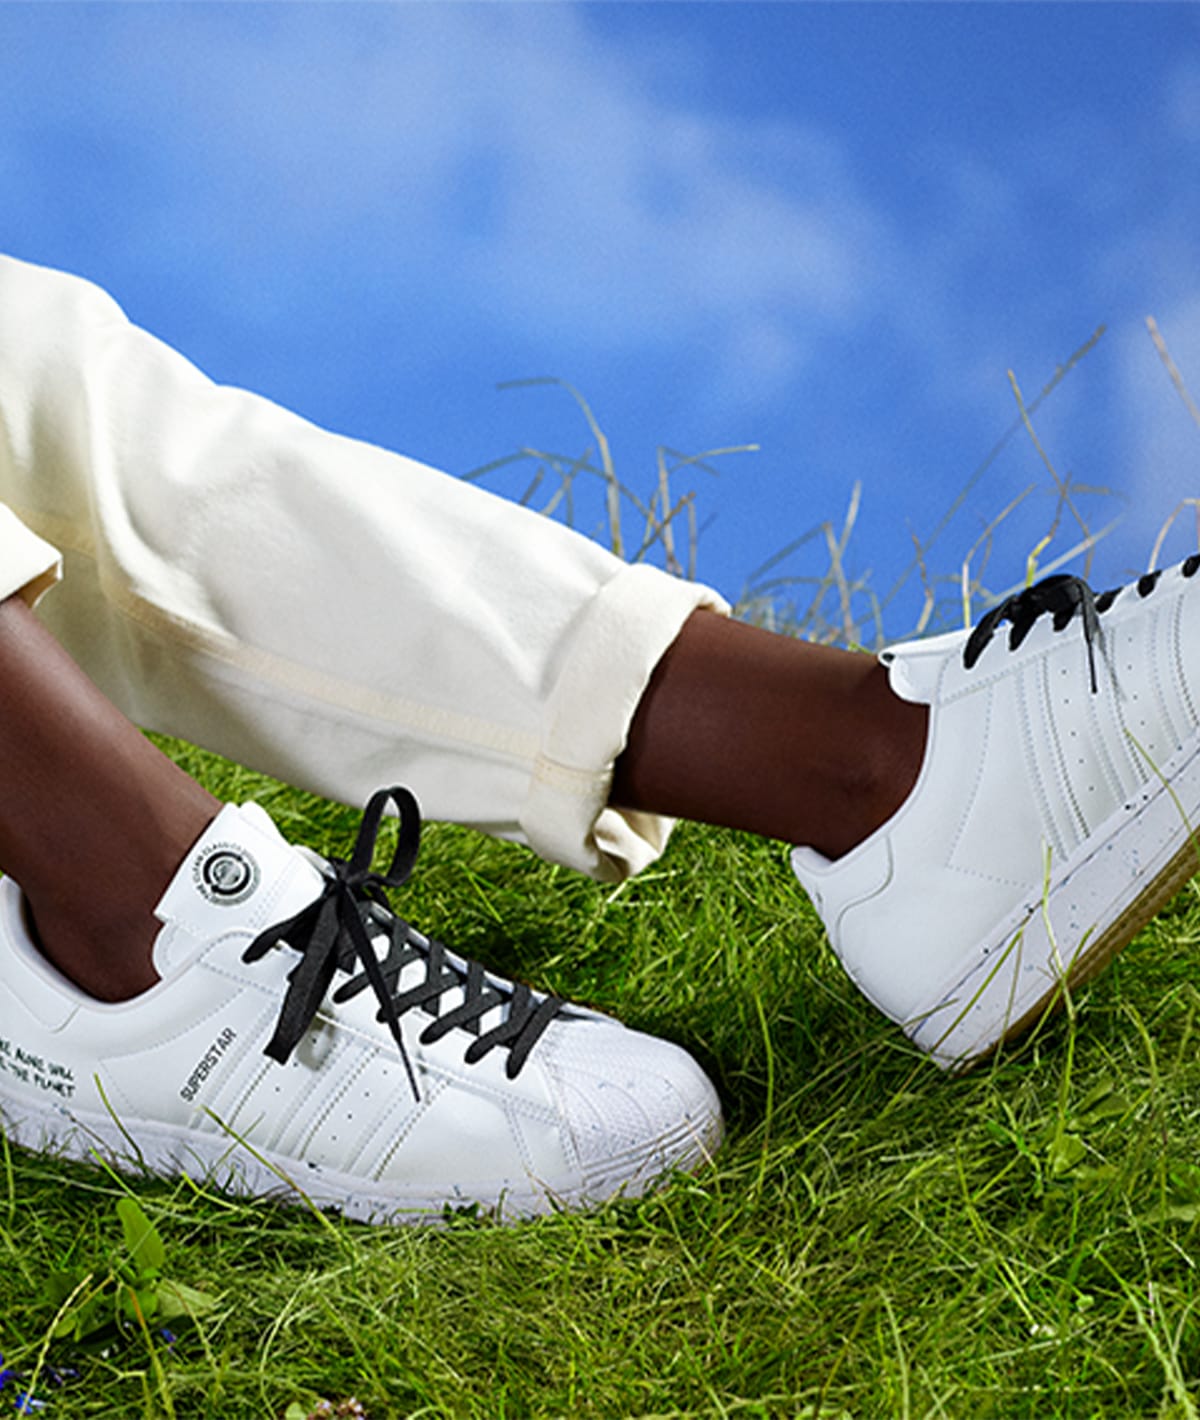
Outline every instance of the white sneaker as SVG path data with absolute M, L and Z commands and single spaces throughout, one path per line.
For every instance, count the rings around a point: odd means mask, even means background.
M 921 776 L 901 810 L 857 848 L 833 863 L 806 847 L 793 850 L 792 864 L 826 924 L 833 948 L 863 992 L 945 1068 L 963 1069 L 1035 1021 L 1064 994 L 1103 967 L 1200 866 L 1192 828 L 1200 819 L 1200 555 L 1098 597 L 1077 577 L 1050 577 L 991 610 L 974 630 L 901 645 L 880 654 L 898 696 L 930 707 L 929 736 Z
M 354 1218 L 383 1222 L 439 1217 L 446 1206 L 480 1205 L 508 1218 L 639 1194 L 669 1170 L 695 1168 L 715 1151 L 721 1134 L 720 1104 L 708 1079 L 684 1050 L 487 973 L 416 933 L 387 909 L 381 888 L 406 878 L 415 858 L 419 819 L 411 795 L 394 789 L 373 797 L 350 862 L 324 861 L 286 842 L 256 805 L 225 806 L 189 854 L 155 910 L 163 925 L 153 952 L 161 982 L 128 1003 L 103 1004 L 82 993 L 52 968 L 31 942 L 17 885 L 0 881 L 0 1116 L 12 1142 L 83 1158 L 94 1150 L 122 1166 L 211 1178 L 239 1193 L 302 1195 Z M 401 811 L 400 846 L 387 876 L 368 872 L 375 835 L 389 793 Z

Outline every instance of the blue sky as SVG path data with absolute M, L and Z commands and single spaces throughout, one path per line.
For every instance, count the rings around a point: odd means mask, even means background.
M 1167 378 L 1143 323 L 1151 313 L 1200 399 L 1200 8 L 1169 4 L 166 4 L 0 5 L 0 247 L 90 276 L 216 378 L 249 386 L 341 431 L 376 440 L 460 474 L 527 444 L 578 455 L 590 436 L 568 396 L 550 388 L 497 391 L 501 381 L 553 374 L 583 390 L 609 436 L 621 477 L 648 494 L 659 444 L 687 453 L 755 441 L 761 451 L 722 459 L 719 478 L 693 476 L 702 524 L 699 573 L 735 597 L 754 568 L 824 518 L 841 519 L 856 481 L 863 492 L 847 564 L 881 596 L 1017 414 L 1007 370 L 1030 398 L 1102 322 L 1106 335 L 1036 414 L 1037 430 L 1061 474 L 1113 493 L 1077 499 L 1091 526 L 1122 519 L 1097 552 L 1093 579 L 1105 586 L 1145 566 L 1156 531 L 1181 499 L 1200 495 L 1200 434 Z M 1040 485 L 1001 526 L 984 580 L 996 591 L 1021 578 L 1025 556 L 1051 526 L 1054 505 L 1035 450 L 1023 433 L 1009 442 L 927 555 L 932 573 L 952 573 L 985 526 L 1031 483 Z M 919 600 L 913 588 L 885 613 L 891 635 L 911 627 Z M 824 565 L 814 541 L 780 570 L 808 576 Z M 1165 557 L 1195 547 L 1195 517 L 1176 523 Z M 1077 540 L 1068 516 L 1042 562 Z M 531 468 L 493 482 L 519 491 Z

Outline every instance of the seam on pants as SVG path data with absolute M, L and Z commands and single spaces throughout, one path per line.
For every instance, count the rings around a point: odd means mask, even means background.
M 533 766 L 532 778 L 558 791 L 577 797 L 586 798 L 594 795 L 598 785 L 606 786 L 612 775 L 612 763 L 599 769 L 582 769 L 566 765 L 539 753 Z
M 93 559 L 106 602 L 119 615 L 160 638 L 208 655 L 279 688 L 366 718 L 443 739 L 482 747 L 530 764 L 539 756 L 539 735 L 501 727 L 475 717 L 384 694 L 369 687 L 311 669 L 174 614 L 106 578 L 92 538 L 54 516 L 17 507 L 10 501 L 8 505 L 35 530 L 76 554 Z

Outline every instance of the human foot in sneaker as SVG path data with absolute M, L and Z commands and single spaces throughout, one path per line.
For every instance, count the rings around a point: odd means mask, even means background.
M 16 883 L 0 881 L 0 1112 L 8 1138 L 24 1146 L 86 1157 L 92 1152 L 157 1173 L 209 1176 L 238 1192 L 302 1194 L 357 1219 L 406 1221 L 439 1215 L 445 1207 L 478 1204 L 508 1218 L 641 1193 L 669 1169 L 697 1167 L 716 1149 L 721 1133 L 720 1105 L 709 1081 L 683 1049 L 499 978 L 417 933 L 389 911 L 382 888 L 403 882 L 415 862 L 419 821 L 412 795 L 393 789 L 371 799 L 350 862 L 323 860 L 286 842 L 256 805 L 225 806 L 186 857 L 155 911 L 163 924 L 153 952 L 160 983 L 130 1001 L 106 1005 L 84 994 L 51 967 L 30 940 Z M 389 796 L 401 812 L 400 845 L 387 875 L 369 871 L 376 832 Z
M 1098 597 L 1074 576 L 1050 577 L 992 609 L 973 630 L 895 646 L 880 655 L 898 697 L 930 707 L 926 754 L 918 782 L 900 810 L 852 851 L 832 862 L 804 846 L 793 851 L 792 865 L 825 922 L 833 948 L 861 990 L 944 1067 L 962 1070 L 1035 1021 L 1067 991 L 1100 970 L 1200 866 L 1193 830 L 1200 821 L 1200 555 Z

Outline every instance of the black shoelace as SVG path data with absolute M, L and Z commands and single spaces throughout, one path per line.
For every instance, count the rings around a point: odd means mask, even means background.
M 1056 574 L 1048 577 L 1008 597 L 983 616 L 969 636 L 963 651 L 963 664 L 968 669 L 973 667 L 1003 621 L 1012 623 L 1007 643 L 1012 651 L 1019 647 L 1039 617 L 1050 614 L 1055 631 L 1062 631 L 1079 612 L 1087 651 L 1092 693 L 1098 693 L 1098 683 L 1095 662 L 1095 643 L 1101 632 L 1099 617 L 1110 608 L 1123 588 L 1116 588 L 1097 595 L 1084 580 L 1069 574 Z M 1161 570 L 1145 574 L 1134 583 L 1139 596 L 1147 597 L 1161 578 Z M 1193 577 L 1200 568 L 1200 554 L 1193 554 L 1182 563 L 1183 576 Z
M 423 1008 L 435 1017 L 419 1036 L 421 1043 L 432 1043 L 458 1027 L 475 1035 L 463 1058 L 473 1064 L 495 1047 L 508 1047 L 506 1074 L 515 1079 L 546 1027 L 565 1005 L 559 998 L 536 995 L 520 982 L 498 987 L 479 963 L 453 958 L 439 941 L 425 938 L 392 912 L 384 889 L 402 886 L 413 870 L 419 849 L 420 815 L 414 796 L 404 788 L 379 789 L 367 803 L 349 861 L 331 857 L 323 894 L 296 915 L 265 930 L 244 952 L 243 961 L 254 962 L 282 941 L 303 955 L 291 975 L 274 1033 L 264 1053 L 284 1064 L 312 1022 L 337 970 L 351 975 L 333 994 L 334 1002 L 346 1001 L 370 984 L 381 1006 L 377 1019 L 386 1022 L 399 1050 L 415 1098 L 419 1098 L 416 1076 L 402 1037 L 399 1017 L 411 1009 Z M 387 873 L 374 872 L 371 865 L 383 813 L 390 799 L 400 817 L 397 846 Z M 404 969 L 415 961 L 425 966 L 423 981 L 401 993 L 397 987 Z M 388 947 L 381 962 L 366 923 L 389 934 Z M 483 1032 L 480 1022 L 491 1010 L 508 1005 L 501 1023 Z M 441 998 L 447 991 L 462 991 L 462 1003 L 442 1014 Z

